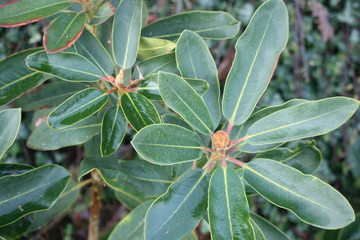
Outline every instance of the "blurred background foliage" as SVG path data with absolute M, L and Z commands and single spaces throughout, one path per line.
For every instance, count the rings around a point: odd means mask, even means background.
M 360 99 L 360 0 L 285 0 L 289 11 L 290 25 L 289 41 L 284 52 L 280 57 L 278 66 L 267 90 L 261 100 L 261 105 L 271 105 L 280 104 L 293 98 L 305 98 L 311 100 L 341 95 Z M 323 161 L 315 175 L 332 185 L 348 198 L 356 212 L 360 212 L 360 111 L 341 128 L 323 137 L 317 137 L 317 144 L 323 155 Z M 241 33 L 243 32 L 255 10 L 263 1 L 256 0 L 147 0 L 148 11 L 148 22 L 173 14 L 185 11 L 196 10 L 226 11 L 242 22 Z M 39 166 L 48 163 L 57 163 L 66 167 L 76 174 L 80 162 L 85 150 L 81 147 L 69 147 L 59 151 L 41 152 L 31 150 L 26 147 L 26 140 L 30 132 L 32 113 L 24 113 L 22 126 L 17 141 L 6 154 L 7 162 L 25 163 Z M 52 220 L 47 226 L 29 235 L 25 239 L 85 239 L 88 214 L 89 194 L 82 192 L 83 197 L 78 199 L 76 205 L 65 214 Z M 338 239 L 339 231 L 324 231 L 300 222 L 294 215 L 271 204 L 258 196 L 250 197 L 253 211 L 265 217 L 282 229 L 293 239 Z M 48 23 L 40 22 L 16 28 L 0 28 L 0 59 L 27 48 L 41 46 L 42 32 Z M 101 232 L 105 238 L 117 222 L 128 213 L 128 209 L 117 201 L 112 190 L 105 188 L 102 197 L 103 206 L 102 211 Z M 219 68 L 219 78 L 223 87 L 234 56 L 235 38 L 227 41 L 207 41 Z M 120 152 L 121 158 L 126 159 L 134 158 L 129 143 L 131 138 L 127 137 Z M 209 239 L 208 227 L 204 223 L 197 230 L 200 239 Z M 354 235 L 343 239 L 360 239 L 360 229 L 354 229 Z

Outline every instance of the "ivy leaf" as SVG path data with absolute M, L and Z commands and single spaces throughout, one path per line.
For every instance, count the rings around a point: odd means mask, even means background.
M 145 239 L 149 240 L 162 239 L 181 239 L 193 231 L 200 221 L 206 210 L 207 204 L 207 196 L 208 190 L 209 174 L 200 169 L 196 169 L 187 173 L 169 187 L 167 192 L 156 200 L 154 202 L 149 209 L 146 215 L 145 222 Z
M 201 140 L 196 133 L 185 128 L 171 124 L 153 124 L 142 129 L 135 135 L 131 143 L 137 152 L 146 160 L 154 164 L 169 165 L 197 160 L 201 158 L 203 154 L 203 149 Z
M 271 0 L 262 4 L 255 13 L 245 31 L 236 43 L 236 52 L 232 67 L 227 78 L 224 89 L 222 108 L 224 116 L 231 124 L 240 125 L 246 121 L 254 109 L 259 99 L 264 92 L 272 76 L 280 54 L 285 47 L 288 37 L 288 17 L 286 7 L 283 1 Z
M 341 228 L 354 221 L 355 217 L 354 211 L 348 201 L 337 191 L 329 185 L 314 176 L 301 174 L 301 172 L 291 167 L 275 161 L 267 159 L 255 159 L 244 166 L 244 172 L 243 176 L 249 185 L 265 198 L 280 207 L 290 210 L 303 221 L 308 224 L 321 228 L 328 229 L 336 229 Z
M 12 145 L 15 140 L 18 133 L 21 121 L 21 109 L 17 108 L 19 109 L 9 109 L 1 111 L 0 112 L 0 160 L 8 148 Z

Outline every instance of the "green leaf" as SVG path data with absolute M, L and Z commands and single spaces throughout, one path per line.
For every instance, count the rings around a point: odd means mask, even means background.
M 329 185 L 314 176 L 301 174 L 301 172 L 291 167 L 275 161 L 266 159 L 256 159 L 245 165 L 243 177 L 251 187 L 255 189 L 259 194 L 277 206 L 290 210 L 303 221 L 308 224 L 321 228 L 328 229 L 336 229 L 341 228 L 354 221 L 355 215 L 351 206 L 345 198 L 337 191 Z
M 77 93 L 69 98 L 50 113 L 48 119 L 48 123 L 50 127 L 60 129 L 65 128 L 89 117 L 98 111 L 107 103 L 108 99 L 108 94 L 94 88 L 87 88 Z
M 108 239 L 109 240 L 131 239 L 132 240 L 143 240 L 144 238 L 144 229 L 145 221 L 144 223 L 146 213 L 153 201 L 151 200 L 140 205 L 129 214 L 123 219 L 119 222 L 111 233 Z
M 24 59 L 29 55 L 42 49 L 40 48 L 33 48 L 35 49 L 30 49 L 17 53 L 6 58 L 0 62 L 0 105 L 4 105 L 28 90 L 38 86 L 45 81 L 47 77 L 43 74 L 31 70 L 25 65 Z
M 175 48 L 176 44 L 171 41 L 166 40 L 162 39 L 150 38 L 141 37 L 140 39 L 138 53 L 138 57 L 143 60 L 156 56 L 166 54 L 170 52 Z
M 180 126 L 190 130 L 193 130 L 193 128 L 182 119 L 178 117 L 173 115 L 174 114 L 166 114 L 162 116 L 162 118 L 164 123 L 172 124 Z
M 166 54 L 147 59 L 139 63 L 139 68 L 141 72 L 144 76 L 146 76 L 153 73 L 157 73 L 160 71 L 173 73 L 178 74 L 180 74 L 178 69 L 177 68 L 176 64 L 175 53 L 168 53 L 170 54 Z
M 119 105 L 111 108 L 104 114 L 102 122 L 101 135 L 101 152 L 102 156 L 108 156 L 114 153 L 120 146 L 125 135 L 127 127 L 127 122 L 125 116 L 124 116 L 120 106 Z
M 288 17 L 286 7 L 283 1 L 275 0 L 270 0 L 261 5 L 255 13 L 245 31 L 241 36 L 236 44 L 236 52 L 232 67 L 227 78 L 224 89 L 223 102 L 223 111 L 225 118 L 235 125 L 241 125 L 247 120 L 254 109 L 259 99 L 264 92 L 271 78 L 277 63 L 278 57 L 285 47 L 288 37 Z
M 38 110 L 42 108 L 47 108 L 57 106 L 63 102 L 68 98 L 78 92 L 84 89 L 86 86 L 82 84 L 78 83 L 67 82 L 60 80 L 55 80 L 55 81 L 40 87 L 33 91 L 22 96 L 13 103 L 17 107 L 21 107 L 22 111 L 33 111 Z
M 143 198 L 135 196 L 132 195 L 126 192 L 115 191 L 115 196 L 117 199 L 119 201 L 125 206 L 129 209 L 134 209 L 141 204 L 146 201 L 150 199 L 148 198 Z
M 52 15 L 70 6 L 69 0 L 20 0 L 18 1 L 9 1 L 1 6 L 0 11 L 0 27 L 15 27 L 28 24 L 34 22 L 38 21 L 44 18 Z
M 100 174 L 105 183 L 115 190 L 131 196 L 145 198 L 156 197 L 165 192 L 172 180 L 172 179 L 163 168 L 146 162 L 142 160 L 123 161 L 112 158 L 90 157 L 85 159 L 81 162 L 79 178 L 96 169 Z
M 145 97 L 137 93 L 128 92 L 122 95 L 121 100 L 121 106 L 126 117 L 128 121 L 135 130 L 138 131 L 144 127 L 148 125 L 157 123 L 161 123 L 161 120 L 159 114 L 156 109 L 154 105 Z
M 97 68 L 101 70 L 102 74 L 106 77 L 113 74 L 114 68 L 114 64 L 111 57 L 107 51 L 101 43 L 92 33 L 85 29 L 81 35 L 81 37 L 76 41 L 75 46 L 77 53 L 83 56 L 88 60 L 94 64 Z
M 40 150 L 44 151 L 51 150 L 56 150 L 64 147 L 83 144 L 91 139 L 95 135 L 99 134 L 101 124 L 99 120 L 95 117 L 91 117 L 72 126 L 65 129 L 60 130 L 49 128 L 47 124 L 45 123 L 42 124 L 32 132 L 27 141 L 27 146 L 32 149 Z
M 204 134 L 212 134 L 214 128 L 211 116 L 207 107 L 204 101 L 186 81 L 182 78 L 172 73 L 159 72 L 159 90 L 162 97 L 168 106 L 181 115 L 183 119 L 200 132 Z
M 360 146 L 360 136 L 358 135 L 351 144 L 348 149 L 348 154 L 346 157 L 347 160 L 350 164 L 352 174 L 357 178 L 360 178 L 360 150 L 359 152 Z
M 222 167 L 216 169 L 212 174 L 210 181 L 209 190 L 208 211 L 210 228 L 212 239 L 244 239 L 248 240 L 255 239 L 254 231 L 250 223 L 250 211 L 244 187 L 239 176 L 232 168 L 226 167 Z
M 225 12 L 196 11 L 195 11 L 191 11 L 170 16 L 170 17 L 163 18 L 151 24 L 144 27 L 141 32 L 143 37 L 147 37 L 169 39 L 175 39 L 179 37 L 181 33 L 185 30 L 193 31 L 197 33 L 203 38 L 213 39 L 217 40 L 224 39 L 228 39 L 234 37 L 238 33 L 240 26 L 240 22 L 235 19 L 229 14 Z
M 114 17 L 112 39 L 113 47 L 113 51 L 116 63 L 121 67 L 125 69 L 130 69 L 135 62 L 138 50 L 140 38 L 140 33 L 142 25 L 142 12 L 143 0 L 122 0 L 118 6 Z
M 56 201 L 64 190 L 70 179 L 70 173 L 65 169 L 57 165 L 46 165 L 19 175 L 11 176 L 6 176 L 0 179 L 0 186 L 2 186 L 2 193 L 0 196 L 0 227 L 9 224 L 30 213 L 50 208 Z
M 351 224 L 348 226 L 340 230 L 338 240 L 359 240 L 360 238 L 360 213 L 357 213 L 356 216 L 356 221 Z
M 0 112 L 0 160 L 8 148 L 12 145 L 15 140 L 18 133 L 21 121 L 21 109 L 17 108 L 18 109 L 9 109 L 1 111 Z
M 206 210 L 207 204 L 207 196 L 208 190 L 209 174 L 201 169 L 196 169 L 189 172 L 183 176 L 177 181 L 170 186 L 167 192 L 156 200 L 154 202 L 149 209 L 146 215 L 145 222 L 145 231 L 144 235 L 146 240 L 169 239 L 182 239 L 196 228 Z
M 110 2 L 104 2 L 99 8 L 95 15 L 91 20 L 90 24 L 93 25 L 98 25 L 103 23 L 109 19 L 109 18 L 115 14 L 115 9 Z
M 36 71 L 43 72 L 67 81 L 82 82 L 95 82 L 100 80 L 103 74 L 99 68 L 91 62 L 84 57 L 76 53 L 63 52 L 52 54 L 48 54 L 47 55 L 45 51 L 41 51 L 30 55 L 25 60 L 29 68 Z
M 293 149 L 287 148 L 278 148 L 268 151 L 257 154 L 254 158 L 266 158 L 278 161 L 284 163 L 293 167 L 306 174 L 309 174 L 313 172 L 317 169 L 321 162 L 322 156 L 320 150 L 316 146 L 314 141 L 308 141 L 299 143 L 297 147 Z
M 344 123 L 355 113 L 359 106 L 359 102 L 354 99 L 342 97 L 336 97 L 307 102 L 278 111 L 254 123 L 249 129 L 246 136 L 246 141 L 252 144 L 265 144 L 285 142 L 310 137 L 321 135 L 329 132 L 339 127 Z
M 24 173 L 34 168 L 35 167 L 33 167 L 29 165 L 14 163 L 1 163 L 0 166 L 0 178 L 9 175 L 16 175 Z
M 15 240 L 20 238 L 29 228 L 32 222 L 30 218 L 22 218 L 8 225 L 1 227 L 0 228 L 0 239 L 3 240 Z
M 262 233 L 266 236 L 265 240 L 290 240 L 290 238 L 286 236 L 283 232 L 271 223 L 265 219 L 253 213 L 250 214 L 252 222 L 256 224 L 260 229 Z
M 45 49 L 47 53 L 56 53 L 68 48 L 74 44 L 80 36 L 83 30 L 86 18 L 86 14 L 84 12 L 82 13 L 69 12 L 60 13 L 55 19 L 53 19 L 45 30 L 43 40 L 43 44 Z
M 188 31 L 184 31 L 181 35 L 177 43 L 176 52 L 176 57 L 177 65 L 180 71 L 182 76 L 187 78 L 202 79 L 206 80 L 209 85 L 209 89 L 203 98 L 209 110 L 215 127 L 219 125 L 221 114 L 219 98 L 220 98 L 220 91 L 217 68 L 215 63 L 205 41 L 198 35 L 196 33 Z
M 194 132 L 179 126 L 171 124 L 154 124 L 144 128 L 135 135 L 131 143 L 137 152 L 146 160 L 154 164 L 169 165 L 197 160 L 201 158 L 203 154 L 201 139 Z

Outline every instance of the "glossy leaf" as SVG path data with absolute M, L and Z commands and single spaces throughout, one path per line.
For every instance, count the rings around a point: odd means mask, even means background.
M 66 82 L 61 80 L 57 80 L 41 87 L 22 96 L 13 103 L 17 107 L 21 107 L 21 111 L 33 111 L 41 109 L 46 108 L 57 106 L 63 102 L 68 98 L 78 92 L 84 89 L 86 86 L 82 84 L 78 83 Z
M 249 129 L 246 136 L 246 141 L 252 144 L 265 144 L 285 142 L 325 134 L 339 127 L 344 123 L 355 113 L 359 106 L 359 102 L 354 99 L 342 97 L 336 97 L 307 102 L 278 111 L 254 123 Z
M 175 53 L 168 53 L 170 54 L 166 54 L 147 59 L 143 61 L 141 61 L 138 65 L 141 72 L 144 76 L 146 76 L 150 74 L 157 73 L 160 71 L 174 73 L 179 75 L 180 74 L 178 69 L 177 68 L 176 64 Z
M 108 20 L 109 18 L 115 14 L 115 9 L 110 2 L 104 2 L 99 8 L 95 15 L 91 20 L 90 24 L 92 25 L 96 25 L 101 24 Z
M 215 127 L 219 125 L 221 114 L 219 98 L 220 98 L 220 91 L 217 68 L 215 63 L 205 41 L 198 35 L 196 33 L 188 31 L 184 31 L 181 35 L 177 43 L 176 52 L 176 57 L 177 65 L 180 71 L 182 76 L 186 78 L 203 79 L 207 81 L 209 85 L 209 89 L 203 98 L 209 110 Z
M 208 190 L 209 174 L 200 169 L 196 169 L 189 172 L 183 176 L 177 181 L 170 186 L 167 192 L 156 200 L 154 202 L 149 209 L 146 215 L 145 222 L 145 231 L 144 235 L 146 240 L 159 239 L 181 239 L 193 231 L 198 224 L 206 210 L 207 204 L 207 196 Z
M 141 37 L 140 39 L 138 53 L 138 57 L 141 59 L 147 59 L 152 57 L 161 55 L 166 54 L 170 52 L 175 48 L 176 44 L 171 41 L 166 40 L 162 39 L 150 38 Z
M 11 240 L 20 239 L 20 237 L 26 233 L 32 223 L 30 218 L 25 218 L 27 217 L 19 219 L 18 220 L 8 225 L 1 227 L 0 228 L 0 240 Z
M 265 219 L 253 213 L 250 214 L 252 215 L 250 215 L 253 222 L 258 226 L 265 237 L 266 240 L 290 240 L 290 238 L 286 236 L 283 232 L 271 223 Z
M 47 55 L 45 51 L 41 51 L 30 55 L 26 58 L 26 62 L 29 68 L 36 71 L 43 72 L 67 81 L 82 82 L 95 82 L 100 80 L 103 74 L 99 68 L 91 62 L 82 56 L 76 53 L 63 52 L 52 54 L 48 54 Z
M 44 151 L 51 150 L 56 150 L 68 146 L 79 145 L 88 141 L 94 136 L 100 133 L 101 122 L 95 117 L 91 117 L 72 126 L 65 129 L 60 130 L 49 128 L 47 124 L 45 123 L 42 124 L 32 132 L 27 141 L 27 146 L 32 149 L 40 150 Z
M 30 49 L 17 53 L 6 58 L 0 62 L 0 105 L 4 105 L 28 90 L 36 87 L 45 81 L 47 77 L 43 74 L 31 70 L 25 65 L 24 59 L 29 55 L 42 49 L 40 48 L 33 48 L 35 49 Z
M 304 222 L 314 226 L 326 229 L 336 229 L 341 228 L 354 221 L 355 217 L 354 211 L 348 201 L 342 195 L 329 185 L 314 176 L 301 174 L 301 172 L 291 167 L 275 161 L 266 159 L 255 159 L 244 167 L 244 178 L 250 186 L 256 190 L 262 196 L 276 205 L 290 210 Z
M 204 101 L 186 81 L 182 78 L 174 74 L 161 72 L 159 74 L 159 90 L 162 97 L 168 106 L 181 115 L 183 119 L 200 132 L 204 134 L 211 134 L 214 128 L 210 113 Z
M 46 165 L 19 175 L 11 176 L 7 176 L 0 179 L 0 184 L 2 187 L 2 193 L 0 196 L 0 226 L 10 224 L 21 217 L 33 212 L 48 209 L 56 202 L 68 183 L 70 178 L 70 173 L 62 167 L 55 165 Z
M 111 233 L 108 239 L 111 240 L 125 240 L 129 239 L 136 240 L 143 240 L 144 238 L 144 229 L 145 221 L 144 223 L 146 213 L 153 201 L 150 200 L 140 205 L 136 208 L 116 225 L 114 229 Z
M 86 14 L 84 13 L 65 12 L 60 14 L 54 19 L 53 19 L 45 30 L 43 40 L 43 44 L 45 49 L 47 53 L 56 53 L 68 48 L 73 45 L 75 41 L 79 38 L 83 30 L 86 18 Z
M 98 111 L 107 103 L 108 99 L 108 94 L 94 88 L 87 88 L 77 93 L 69 98 L 50 113 L 48 119 L 48 123 L 50 127 L 60 129 L 65 128 L 87 118 L 92 115 Z
M 123 161 L 112 158 L 90 157 L 84 159 L 81 163 L 79 176 L 82 177 L 93 170 L 97 170 L 100 174 L 105 183 L 115 190 L 131 196 L 145 198 L 156 197 L 165 192 L 172 180 L 172 178 L 160 167 L 146 162 L 142 160 Z
M 285 47 L 288 37 L 288 17 L 286 7 L 283 1 L 271 0 L 262 4 L 255 13 L 245 31 L 236 43 L 236 52 L 232 67 L 227 78 L 224 89 L 223 103 L 223 113 L 226 119 L 235 125 L 241 125 L 247 120 L 254 109 L 259 99 L 264 92 L 271 78 L 277 63 L 278 57 Z
M 194 132 L 179 126 L 171 124 L 154 124 L 144 128 L 136 134 L 131 143 L 137 152 L 146 160 L 154 164 L 169 165 L 197 160 L 200 159 L 203 153 L 201 139 Z
M 255 239 L 254 231 L 250 223 L 250 212 L 246 194 L 241 180 L 239 176 L 232 168 L 226 167 L 222 167 L 216 169 L 212 174 L 209 187 L 208 213 L 212 239 L 241 239 L 248 240 Z
M 0 7 L 0 27 L 15 27 L 28 24 L 34 22 L 38 21 L 44 18 L 52 15 L 70 6 L 69 0 L 20 0 L 18 1 L 9 1 Z
M 163 18 L 151 24 L 144 27 L 141 32 L 143 37 L 148 37 L 168 39 L 177 39 L 184 30 L 188 30 L 193 31 L 197 33 L 203 38 L 214 39 L 218 40 L 223 39 L 228 39 L 234 37 L 238 32 L 240 27 L 240 23 L 229 14 L 225 12 L 196 11 L 191 11 L 173 15 L 169 17 Z
M 143 0 L 122 0 L 118 6 L 116 12 L 114 16 L 113 31 L 112 35 L 113 51 L 116 63 L 121 67 L 125 69 L 130 69 L 135 62 L 137 55 L 139 45 L 140 37 L 140 33 L 142 25 L 142 12 Z
M 157 123 L 161 123 L 160 117 L 154 105 L 145 97 L 137 93 L 128 92 L 124 94 L 121 98 L 121 106 L 126 117 L 128 121 L 137 132 L 144 127 L 153 124 Z
M 15 140 L 18 133 L 21 121 L 21 109 L 17 108 L 19 109 L 9 109 L 1 111 L 0 112 L 0 160 L 8 148 L 12 145 Z
M 125 117 L 119 105 L 111 108 L 104 114 L 102 122 L 101 135 L 101 150 L 102 156 L 108 156 L 114 153 L 120 146 L 125 135 L 127 127 L 127 122 Z
M 143 198 L 132 195 L 126 192 L 116 191 L 115 192 L 115 196 L 117 199 L 119 201 L 125 206 L 129 209 L 134 209 L 141 204 L 146 201 L 150 199 L 148 198 Z
M 106 77 L 112 74 L 114 70 L 114 65 L 111 57 L 107 51 L 96 37 L 92 33 L 85 29 L 81 35 L 81 37 L 76 41 L 75 46 L 77 53 L 83 56 L 88 60 L 94 64 L 99 69 L 100 69 L 104 77 Z
M 193 130 L 193 128 L 182 119 L 178 117 L 171 114 L 166 114 L 162 116 L 162 118 L 164 123 L 173 124 L 183 127 L 190 130 Z
M 35 167 L 33 167 L 29 165 L 14 163 L 1 163 L 0 166 L 0 178 L 9 175 L 16 175 L 24 173 L 34 168 Z
M 351 224 L 348 226 L 340 230 L 339 237 L 338 235 L 338 240 L 359 240 L 360 238 L 360 213 L 357 213 L 356 216 L 356 221 Z

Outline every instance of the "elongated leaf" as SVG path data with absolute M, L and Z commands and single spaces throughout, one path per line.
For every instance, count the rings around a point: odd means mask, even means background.
M 93 170 L 97 170 L 106 184 L 117 191 L 137 197 L 147 198 L 156 197 L 165 192 L 172 180 L 172 179 L 163 168 L 146 162 L 142 160 L 122 161 L 111 158 L 92 157 L 90 158 L 85 158 L 81 163 L 79 176 L 81 177 Z
M 81 35 L 81 37 L 76 41 L 75 46 L 77 53 L 83 56 L 92 63 L 97 66 L 97 68 L 101 70 L 103 76 L 107 76 L 112 74 L 114 70 L 114 65 L 111 57 L 107 51 L 96 37 L 91 33 L 85 29 Z
M 0 159 L 4 154 L 7 149 L 12 145 L 16 138 L 17 134 L 18 133 L 21 121 L 21 109 L 8 109 L 0 112 Z
M 49 126 L 53 128 L 61 129 L 67 127 L 87 118 L 101 109 L 105 105 L 108 100 L 108 94 L 94 88 L 87 88 L 77 93 L 65 101 L 49 114 L 48 121 Z
M 178 69 L 177 68 L 176 64 L 175 53 L 168 53 L 170 54 L 166 54 L 151 58 L 150 58 L 139 63 L 139 68 L 141 72 L 144 76 L 146 76 L 150 74 L 157 73 L 160 71 L 167 72 L 175 73 L 176 74 L 180 74 Z
M 44 151 L 51 150 L 56 150 L 64 147 L 82 144 L 90 140 L 94 136 L 100 133 L 101 121 L 94 117 L 91 117 L 72 126 L 65 129 L 58 130 L 47 127 L 49 126 L 45 123 L 42 124 L 32 132 L 27 141 L 27 146 L 32 149 L 40 150 Z
M 200 159 L 203 153 L 201 139 L 194 132 L 179 126 L 171 124 L 154 124 L 144 128 L 136 134 L 131 143 L 137 152 L 146 160 L 154 164 L 169 165 L 197 160 Z
M 356 240 L 360 239 L 360 213 L 357 213 L 356 216 L 356 221 L 341 230 L 340 231 L 338 238 L 338 240 Z
M 250 215 L 253 222 L 259 227 L 261 231 L 266 237 L 265 239 L 268 240 L 290 240 L 290 238 L 286 236 L 283 232 L 271 223 L 265 219 L 253 213 L 250 214 L 252 215 Z
M 127 123 L 126 119 L 121 110 L 120 106 L 116 106 L 109 109 L 104 115 L 102 123 L 101 134 L 101 150 L 102 156 L 107 156 L 113 154 L 120 146 L 125 135 L 127 127 Z
M 66 82 L 61 80 L 57 80 L 49 84 L 42 86 L 34 91 L 32 91 L 22 96 L 13 103 L 17 107 L 21 107 L 22 111 L 33 111 L 38 110 L 42 108 L 47 108 L 57 106 L 63 102 L 68 98 L 78 92 L 84 89 L 86 86 L 82 84 L 78 83 Z
M 238 174 L 232 169 L 228 167 L 222 167 L 215 170 L 210 178 L 208 212 L 212 239 L 244 239 L 248 240 L 255 239 L 254 231 L 250 223 L 250 212 L 246 195 L 242 182 Z
M 119 222 L 111 233 L 108 239 L 111 240 L 125 240 L 129 239 L 136 240 L 143 240 L 144 238 L 144 229 L 145 221 L 144 223 L 146 213 L 153 201 L 150 200 L 140 205 L 135 209 L 132 212 Z
M 117 199 L 119 201 L 125 206 L 129 209 L 134 209 L 141 204 L 146 201 L 150 199 L 149 198 L 144 198 L 138 197 L 130 194 L 126 192 L 122 192 L 118 191 L 115 190 L 115 196 Z
M 170 52 L 175 48 L 176 44 L 171 41 L 166 40 L 162 39 L 149 38 L 141 37 L 140 40 L 138 52 L 138 56 L 139 58 L 144 60 L 152 57 L 161 55 L 166 54 Z
M 82 13 L 66 12 L 67 13 L 62 13 L 54 19 L 53 19 L 45 30 L 45 33 L 43 39 L 43 44 L 45 49 L 47 53 L 56 53 L 68 48 L 73 45 L 75 41 L 79 38 L 83 30 L 86 18 L 86 14 Z
M 276 205 L 290 210 L 303 221 L 311 225 L 327 229 L 334 229 L 341 228 L 354 221 L 355 215 L 353 210 L 347 200 L 342 195 L 329 185 L 314 176 L 301 174 L 301 172 L 291 167 L 275 161 L 266 159 L 256 159 L 244 167 L 244 178 L 251 187 L 264 197 Z
M 159 75 L 159 90 L 162 97 L 169 107 L 181 115 L 183 119 L 200 132 L 204 134 L 211 134 L 214 128 L 211 116 L 208 109 L 203 100 L 187 82 L 183 79 L 175 74 L 160 72 Z
M 127 69 L 131 68 L 135 62 L 138 50 L 140 38 L 140 33 L 142 25 L 142 12 L 143 0 L 122 0 L 119 5 L 114 16 L 113 31 L 112 35 L 113 51 L 116 63 L 122 68 Z
M 29 165 L 13 163 L 1 163 L 0 166 L 0 178 L 9 175 L 16 175 L 24 173 L 34 168 L 35 167 L 33 167 Z
M 79 82 L 95 82 L 100 80 L 103 74 L 99 68 L 91 62 L 82 56 L 78 54 L 74 53 L 64 52 L 52 54 L 48 54 L 47 55 L 45 51 L 41 51 L 30 55 L 26 58 L 26 62 L 29 68 L 37 71 L 46 73 L 54 76 L 59 78 L 63 80 Z
M 70 6 L 69 1 L 65 0 L 20 0 L 18 1 L 9 1 L 0 7 L 0 27 L 15 27 L 38 21 L 44 18 L 52 15 Z
M 254 109 L 259 99 L 264 92 L 271 78 L 277 63 L 278 57 L 285 47 L 288 37 L 288 17 L 286 7 L 283 1 L 273 0 L 269 0 L 258 8 L 251 20 L 249 25 L 236 44 L 236 53 L 233 65 L 227 78 L 224 90 L 223 103 L 223 111 L 225 118 L 235 125 L 240 125 L 246 121 Z
M 108 20 L 109 18 L 115 14 L 115 9 L 110 2 L 104 2 L 99 8 L 95 15 L 92 19 L 90 23 L 90 24 L 95 25 L 101 24 Z
M 160 117 L 154 105 L 145 97 L 139 94 L 130 92 L 124 94 L 121 98 L 121 106 L 126 117 L 128 121 L 137 132 L 144 127 L 153 124 L 157 123 L 161 123 Z
M 167 192 L 155 201 L 148 210 L 145 220 L 145 231 L 144 235 L 146 240 L 165 239 L 182 239 L 192 231 L 193 231 L 201 219 L 206 210 L 207 204 L 207 196 L 208 190 L 209 174 L 200 169 L 195 169 L 186 174 L 170 186 Z
M 220 40 L 221 39 L 228 39 L 234 37 L 238 32 L 240 27 L 240 23 L 229 14 L 225 12 L 192 11 L 169 16 L 171 17 L 163 18 L 147 26 L 142 29 L 142 36 L 147 37 L 159 38 L 168 39 L 174 39 L 178 38 L 183 31 L 186 30 L 194 31 L 204 38 Z
M 44 74 L 32 71 L 25 65 L 24 59 L 29 55 L 42 49 L 40 48 L 33 48 L 35 49 L 30 49 L 17 53 L 6 58 L 0 62 L 0 105 L 4 105 L 28 90 L 38 86 L 45 81 L 47 77 Z
M 187 78 L 202 79 L 206 80 L 209 85 L 209 89 L 203 97 L 208 108 L 211 114 L 212 119 L 215 127 L 218 126 L 221 117 L 220 104 L 219 100 L 220 96 L 220 90 L 216 65 L 208 48 L 205 42 L 200 36 L 193 32 L 188 31 L 184 31 L 181 35 L 177 43 L 176 52 L 176 60 L 180 71 L 182 76 Z
M 193 130 L 193 128 L 182 119 L 171 114 L 166 114 L 162 116 L 162 117 L 164 123 L 173 124 L 186 128 L 190 130 Z
M 278 111 L 254 123 L 249 129 L 246 136 L 246 141 L 252 144 L 263 144 L 278 143 L 325 134 L 339 127 L 344 123 L 355 113 L 359 106 L 359 102 L 354 99 L 342 97 L 336 97 L 315 101 L 310 101 Z
M 46 165 L 19 175 L 11 176 L 7 176 L 0 179 L 0 184 L 2 187 L 2 193 L 0 196 L 0 226 L 9 224 L 21 217 L 33 212 L 50 208 L 54 204 L 65 188 L 69 181 L 70 175 L 68 171 L 57 165 Z
M 261 230 L 259 226 L 251 219 L 250 220 L 250 221 L 253 227 L 255 235 L 255 239 L 258 240 L 266 240 L 266 238 L 264 234 Z
M 18 220 L 8 225 L 1 227 L 0 228 L 0 239 L 3 240 L 12 240 L 19 239 L 29 228 L 31 224 L 32 223 L 30 218 L 25 218 L 27 217 L 19 219 Z

